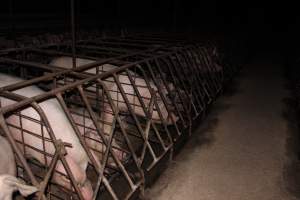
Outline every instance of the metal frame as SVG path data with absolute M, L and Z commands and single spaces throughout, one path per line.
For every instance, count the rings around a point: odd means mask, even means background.
M 191 133 L 193 122 L 204 116 L 208 106 L 212 103 L 221 91 L 225 82 L 231 78 L 235 72 L 235 68 L 223 64 L 214 44 L 200 41 L 188 40 L 181 35 L 173 36 L 153 33 L 148 35 L 142 34 L 124 34 L 120 37 L 108 37 L 99 32 L 75 32 L 75 7 L 74 0 L 70 0 L 71 32 L 53 36 L 51 44 L 36 45 L 0 51 L 0 69 L 21 77 L 27 80 L 15 84 L 0 88 L 0 97 L 12 100 L 13 104 L 2 107 L 0 102 L 0 133 L 7 137 L 17 157 L 18 177 L 38 187 L 39 191 L 37 195 L 38 199 L 84 199 L 66 160 L 66 149 L 73 146 L 57 139 L 48 119 L 48 113 L 45 113 L 40 104 L 54 98 L 58 102 L 67 118 L 89 159 L 91 163 L 88 172 L 94 176 L 93 187 L 95 194 L 93 199 L 106 194 L 112 199 L 128 199 L 132 197 L 138 192 L 143 195 L 147 178 L 145 175 L 161 162 L 168 154 L 172 160 L 175 144 L 184 136 Z M 61 161 L 72 186 L 70 191 L 52 182 L 53 173 L 60 173 L 54 170 L 57 162 Z M 32 85 L 36 85 L 48 90 L 41 94 L 30 98 L 18 95 L 14 91 Z M 50 58 L 65 56 L 72 57 L 72 69 L 66 69 L 49 65 Z M 43 166 L 35 161 L 26 158 L 26 147 L 43 154 L 46 165 Z M 41 127 L 41 135 L 25 129 L 22 123 L 25 119 Z M 29 136 L 41 139 L 44 149 L 38 149 L 28 144 L 24 138 Z M 33 108 L 39 116 L 40 120 L 23 115 L 21 111 L 27 108 Z M 97 150 L 102 159 L 99 164 L 94 156 L 95 150 L 88 142 L 93 142 L 102 147 L 102 151 Z M 76 68 L 76 58 L 83 58 L 96 61 Z M 54 155 L 50 155 L 45 148 L 45 143 L 51 143 L 55 149 Z M 23 140 L 16 140 L 11 132 L 15 129 L 19 130 Z M 110 64 L 119 67 L 105 72 L 101 66 L 106 64 Z M 126 191 L 119 192 L 116 179 L 122 180 Z M 19 124 L 10 124 L 7 119 L 11 116 L 15 116 L 19 120 Z M 175 115 L 179 120 L 172 118 L 169 125 L 164 117 L 165 112 L 169 116 Z M 45 35 L 31 43 L 44 43 L 38 40 L 50 40 Z M 96 74 L 87 73 L 87 69 L 95 69 Z M 103 119 L 104 115 L 111 115 L 110 121 Z M 159 121 L 153 120 L 153 115 L 157 113 Z M 132 91 L 126 91 L 125 87 L 131 87 Z M 51 162 L 47 164 L 47 158 L 51 158 Z M 117 156 L 117 152 L 122 154 L 121 158 Z M 141 110 L 143 114 L 137 112 L 137 108 Z M 110 127 L 108 132 L 103 127 Z
M 51 194 L 51 175 L 58 160 L 62 161 L 72 183 L 75 191 L 74 195 L 81 200 L 82 197 L 69 168 L 64 159 L 66 144 L 55 139 L 55 135 L 48 121 L 47 116 L 39 106 L 39 103 L 54 97 L 61 105 L 92 163 L 98 178 L 94 186 L 96 192 L 102 193 L 104 188 L 113 199 L 128 199 L 138 190 L 143 193 L 145 182 L 144 172 L 149 171 L 161 161 L 163 157 L 169 153 L 171 159 L 174 145 L 186 130 L 190 130 L 194 120 L 202 116 L 207 108 L 221 91 L 224 83 L 224 76 L 230 75 L 216 69 L 216 62 L 211 48 L 200 44 L 186 42 L 182 39 L 168 39 L 155 36 L 151 37 L 139 37 L 135 36 L 119 38 L 114 37 L 102 39 L 97 36 L 92 40 L 81 40 L 71 45 L 67 42 L 41 46 L 6 50 L 0 52 L 0 63 L 4 65 L 8 64 L 16 68 L 24 78 L 32 78 L 23 82 L 0 88 L 0 96 L 14 100 L 16 103 L 10 106 L 0 108 L 0 128 L 8 138 L 20 162 L 19 165 L 29 177 L 29 181 L 40 188 L 39 198 L 55 198 L 55 194 Z M 44 177 L 38 179 L 32 168 L 20 150 L 17 143 L 11 135 L 9 127 L 5 120 L 6 115 L 16 114 L 24 108 L 32 106 L 41 117 L 40 125 L 46 127 L 51 136 L 48 140 L 54 144 L 56 151 Z M 84 141 L 89 138 L 82 136 L 79 129 L 91 129 L 83 124 L 76 123 L 74 119 L 75 113 L 72 109 L 73 102 L 69 95 L 77 100 L 81 99 L 80 103 L 87 114 L 80 116 L 89 118 L 94 124 L 93 129 L 101 139 L 101 143 L 105 148 L 102 166 L 98 166 L 91 154 L 91 150 Z M 73 60 L 73 69 L 63 69 L 40 62 L 46 57 L 69 56 L 75 58 L 75 51 L 77 57 L 96 60 L 92 63 L 77 68 Z M 38 85 L 47 84 L 50 90 L 41 95 L 30 98 L 22 97 L 13 93 L 13 91 L 31 85 Z M 114 117 L 111 126 L 112 133 L 105 134 L 99 126 L 97 116 L 101 116 L 100 112 L 105 112 L 100 104 L 108 104 Z M 119 76 L 126 76 L 133 89 L 133 93 L 145 115 L 143 120 L 135 114 L 135 105 L 129 101 L 128 95 L 124 89 L 125 83 L 119 80 Z M 129 189 L 125 195 L 120 197 L 111 182 L 111 178 L 116 173 L 123 176 Z M 112 140 L 117 140 L 116 127 L 127 147 L 123 150 L 126 155 L 130 155 L 128 160 L 121 160 L 114 154 L 114 150 L 121 151 L 112 145 Z M 175 113 L 178 118 L 177 122 L 173 120 L 172 129 L 164 120 L 158 105 L 157 98 L 161 99 L 169 114 Z M 139 91 L 140 86 L 134 81 L 141 77 L 146 83 L 145 87 L 152 97 L 146 103 L 145 98 Z M 121 103 L 125 104 L 128 110 L 126 115 L 131 119 L 131 126 L 135 126 L 135 130 L 131 132 L 126 127 L 128 122 L 124 121 L 124 115 L 117 106 Z M 104 72 L 98 67 L 104 64 L 112 64 L 120 67 L 116 69 Z M 157 124 L 151 119 L 154 111 L 158 112 L 161 123 Z M 133 135 L 141 141 L 137 150 L 133 144 Z M 106 86 L 112 81 L 117 85 L 117 90 L 113 91 Z M 122 97 L 122 101 L 111 98 L 112 91 Z M 96 69 L 97 74 L 89 74 L 83 72 L 92 68 Z M 166 100 L 166 95 L 161 91 L 164 87 L 170 97 Z M 112 167 L 107 160 L 113 159 L 116 164 Z M 42 74 L 37 75 L 33 73 L 37 68 Z M 176 88 L 172 90 L 167 83 L 172 83 Z M 127 169 L 129 165 L 134 167 L 133 172 Z M 153 91 L 152 84 L 156 85 L 157 91 Z M 133 76 L 132 72 L 139 72 Z M 43 75 L 44 71 L 49 74 Z

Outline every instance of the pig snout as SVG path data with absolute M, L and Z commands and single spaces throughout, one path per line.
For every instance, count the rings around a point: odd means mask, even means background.
M 65 158 L 73 176 L 75 180 L 75 184 L 78 186 L 81 193 L 85 200 L 89 200 L 92 199 L 93 195 L 93 190 L 91 185 L 88 179 L 87 179 L 85 171 L 69 156 L 67 155 Z M 59 162 L 56 167 L 57 172 L 55 173 L 53 177 L 54 181 L 69 189 L 73 188 L 72 187 L 70 180 L 66 178 L 67 173 L 62 163 L 63 162 Z
M 81 186 L 79 187 L 81 188 L 79 188 L 84 199 L 85 200 L 92 200 L 93 198 L 93 191 L 92 186 L 89 180 L 88 180 Z

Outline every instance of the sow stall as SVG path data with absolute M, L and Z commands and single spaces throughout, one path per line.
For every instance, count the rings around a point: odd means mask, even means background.
M 17 159 L 18 177 L 30 184 L 37 186 L 39 190 L 35 197 L 41 199 L 85 199 L 79 184 L 66 157 L 71 149 L 77 147 L 61 139 L 61 133 L 56 131 L 56 124 L 52 122 L 51 112 L 45 112 L 44 104 L 50 101 L 57 102 L 58 111 L 63 113 L 85 153 L 89 161 L 86 171 L 87 178 L 91 183 L 93 191 L 93 199 L 130 199 L 142 195 L 148 178 L 147 174 L 167 157 L 172 158 L 175 144 L 185 135 L 189 135 L 193 126 L 193 122 L 204 116 L 208 106 L 213 102 L 222 89 L 226 79 L 224 71 L 228 70 L 233 76 L 233 69 L 223 69 L 221 64 L 217 64 L 215 48 L 209 48 L 196 43 L 188 43 L 183 40 L 154 37 L 141 37 L 134 36 L 119 38 L 95 38 L 91 40 L 83 40 L 76 43 L 76 58 L 89 59 L 91 63 L 76 67 L 76 59 L 72 59 L 72 66 L 65 68 L 48 64 L 57 57 L 75 57 L 71 44 L 61 43 L 33 47 L 4 50 L 0 52 L 1 72 L 21 77 L 18 82 L 0 88 L 0 101 L 10 100 L 9 105 L 0 104 L 0 126 L 1 134 L 7 137 L 13 148 Z M 17 91 L 32 87 L 38 87 L 42 92 L 34 96 L 20 95 Z M 67 186 L 52 178 L 58 175 L 62 176 L 71 184 Z M 34 115 L 25 114 L 27 109 L 31 109 Z M 58 164 L 63 165 L 63 170 L 58 170 Z M 39 159 L 28 154 L 38 155 Z

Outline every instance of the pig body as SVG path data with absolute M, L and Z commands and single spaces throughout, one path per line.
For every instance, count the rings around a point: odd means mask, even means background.
M 129 101 L 132 105 L 132 107 L 135 113 L 140 116 L 145 117 L 145 113 L 130 81 L 127 75 L 123 72 L 118 75 L 119 82 L 120 82 L 124 90 Z M 115 101 L 118 107 L 122 111 L 127 112 L 128 110 L 124 99 L 119 90 L 117 85 L 114 80 L 112 76 L 103 81 L 107 87 L 113 100 Z M 167 124 L 171 124 L 172 120 L 177 121 L 178 119 L 173 112 L 169 114 L 167 110 L 165 105 L 161 99 L 160 96 L 155 94 L 156 96 L 156 100 L 158 104 L 158 108 L 154 106 L 154 109 L 152 115 L 152 120 L 157 123 L 161 123 L 161 119 L 157 110 L 160 109 L 163 118 Z M 143 101 L 147 107 L 149 106 L 151 97 L 151 93 L 147 86 L 146 82 L 143 78 L 131 71 L 129 71 L 133 77 L 136 84 L 138 90 L 142 97 Z M 60 57 L 51 61 L 51 65 L 69 69 L 72 68 L 72 57 Z M 116 68 L 118 67 L 110 64 L 105 64 L 99 67 L 99 73 L 105 72 Z M 77 67 L 85 64 L 89 64 L 95 62 L 92 60 L 76 58 L 76 65 Z M 84 71 L 91 74 L 96 74 L 96 67 L 92 68 Z M 158 89 L 152 81 L 150 81 L 150 87 L 157 93 Z M 166 94 L 166 90 L 162 92 Z
M 106 150 L 106 146 L 104 145 L 102 140 L 100 136 L 98 134 L 96 130 L 96 128 L 92 120 L 85 109 L 80 107 L 72 107 L 72 115 L 75 122 L 76 123 L 81 134 L 84 138 L 87 145 L 90 149 L 93 156 L 98 164 L 101 165 L 103 157 L 104 154 Z M 108 136 L 110 136 L 112 130 L 113 116 L 111 113 L 110 115 L 106 114 L 102 115 L 102 119 L 97 116 L 96 115 L 98 125 L 101 129 L 102 133 L 108 138 Z M 113 139 L 112 142 L 113 151 L 120 161 L 121 160 L 122 160 L 124 156 L 120 149 L 122 148 L 115 142 L 115 139 Z M 110 158 L 109 163 L 109 164 L 113 164 L 111 159 Z M 123 128 L 126 128 L 126 124 L 124 123 L 125 127 Z M 103 116 L 105 116 L 105 119 L 103 119 Z
M 22 183 L 23 182 L 19 180 L 15 177 L 16 175 L 16 165 L 13 152 L 8 142 L 4 137 L 0 136 L 0 200 L 11 200 L 13 192 L 18 191 L 19 191 L 21 195 L 26 196 L 27 196 L 38 191 L 36 187 L 26 185 Z
M 92 198 L 93 192 L 91 186 L 88 181 L 86 175 L 86 169 L 89 160 L 74 131 L 69 121 L 65 115 L 59 103 L 55 98 L 38 103 L 46 115 L 55 135 L 56 139 L 60 139 L 64 142 L 72 144 L 71 148 L 66 147 L 67 153 L 65 157 L 73 175 L 80 188 L 85 199 L 87 200 Z M 48 142 L 43 143 L 40 139 L 29 134 L 24 134 L 24 139 L 26 143 L 40 150 L 46 151 L 48 153 L 53 154 L 55 153 L 55 149 L 52 143 Z M 25 151 L 26 156 L 34 158 L 45 165 L 49 165 L 51 160 L 49 156 L 45 159 L 44 155 L 31 148 L 20 145 L 21 150 Z M 44 92 L 35 86 L 29 86 L 12 92 L 27 97 L 35 96 L 43 93 Z M 42 136 L 41 126 L 38 124 L 26 119 L 22 119 L 22 124 L 23 130 L 28 130 Z M 0 73 L 0 87 L 16 83 L 23 80 L 18 78 Z M 38 114 L 32 107 L 21 110 L 21 114 L 40 121 L 40 117 Z M 55 173 L 53 177 L 54 181 L 70 189 L 70 182 L 62 175 Z M 22 135 L 20 130 L 10 127 L 11 132 L 15 140 L 22 141 Z M 20 126 L 19 117 L 15 115 L 11 115 L 6 119 L 8 123 Z M 14 103 L 15 102 L 6 98 L 0 97 L 1 105 L 3 107 Z M 67 174 L 60 160 L 56 166 L 56 170 L 64 174 Z M 44 134 L 49 137 L 45 128 L 44 129 Z

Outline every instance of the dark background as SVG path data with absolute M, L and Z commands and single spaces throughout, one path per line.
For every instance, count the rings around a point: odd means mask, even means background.
M 226 1 L 208 0 L 204 1 L 174 0 L 130 0 L 126 1 L 122 0 L 100 0 L 96 1 L 88 0 L 75 0 L 76 8 L 76 17 L 77 29 L 84 28 L 117 29 L 126 27 L 133 29 L 147 29 L 180 32 L 185 32 L 198 33 L 212 35 L 243 35 L 250 41 L 253 46 L 257 44 L 276 44 L 286 46 L 288 43 L 291 47 L 298 39 L 300 15 L 297 9 L 296 3 L 274 1 L 271 3 L 260 1 Z M 0 10 L 0 26 L 3 33 L 8 30 L 37 29 L 69 30 L 70 14 L 70 0 L 28 0 L 24 1 L 10 0 L 2 0 Z

